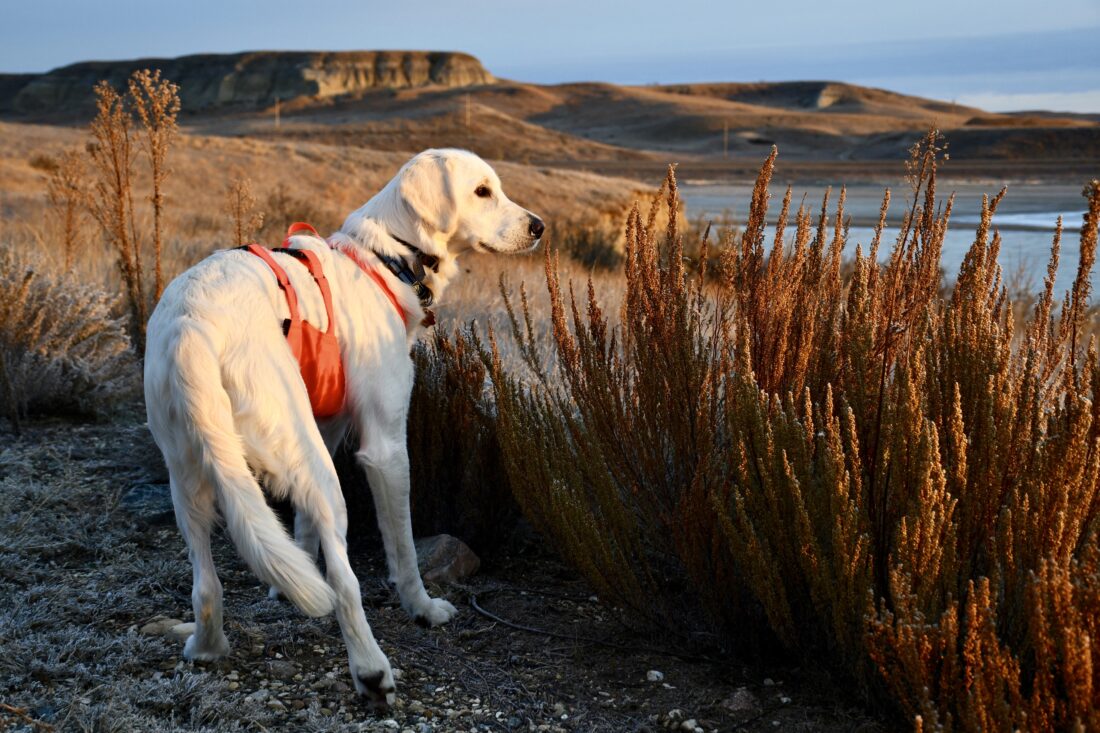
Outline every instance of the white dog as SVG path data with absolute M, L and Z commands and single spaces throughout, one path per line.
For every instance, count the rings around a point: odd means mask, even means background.
M 406 421 L 414 371 L 409 352 L 425 314 L 423 304 L 440 295 L 457 270 L 456 255 L 465 250 L 513 253 L 536 247 L 545 227 L 540 219 L 507 198 L 494 171 L 476 155 L 462 150 L 428 150 L 412 158 L 379 193 L 351 215 L 328 241 L 305 235 L 291 237 L 291 247 L 312 250 L 320 258 L 331 289 L 336 333 L 346 378 L 346 401 L 343 410 L 329 419 L 315 421 L 305 384 L 281 326 L 288 315 L 287 298 L 264 260 L 239 249 L 218 252 L 177 277 L 166 289 L 148 324 L 144 382 L 149 427 L 167 462 L 177 522 L 189 548 L 193 572 L 194 632 L 186 642 L 183 655 L 190 660 L 216 660 L 230 649 L 222 628 L 222 588 L 211 557 L 210 537 L 219 509 L 238 551 L 257 576 L 312 617 L 335 612 L 348 649 L 351 674 L 358 693 L 392 705 L 395 688 L 389 662 L 373 637 L 362 607 L 360 587 L 346 556 L 347 513 L 331 454 L 353 425 L 361 442 L 357 456 L 366 471 L 377 510 L 390 576 L 406 610 L 417 622 L 433 626 L 447 622 L 457 611 L 451 603 L 427 595 L 418 570 L 410 521 Z M 275 254 L 297 294 L 302 318 L 323 331 L 329 326 L 317 284 L 295 256 Z M 265 501 L 263 488 L 276 498 L 289 498 L 296 511 L 294 543 Z M 318 548 L 324 552 L 327 574 L 323 579 L 316 564 Z M 381 274 L 387 290 L 364 267 Z

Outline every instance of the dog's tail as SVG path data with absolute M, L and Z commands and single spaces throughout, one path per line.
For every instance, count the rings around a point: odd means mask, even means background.
M 278 589 L 309 617 L 325 616 L 334 609 L 335 593 L 322 577 L 316 564 L 290 537 L 274 512 L 267 504 L 262 490 L 247 464 L 243 444 L 234 424 L 231 402 L 221 380 L 220 366 L 212 344 L 199 329 L 184 326 L 181 331 L 175 362 L 179 371 L 176 385 L 186 409 L 188 426 L 200 445 L 204 473 L 215 489 L 228 531 L 239 553 L 258 578 Z

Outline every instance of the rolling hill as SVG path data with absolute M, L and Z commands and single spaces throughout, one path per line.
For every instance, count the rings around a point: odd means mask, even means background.
M 673 158 L 692 165 L 758 160 L 773 143 L 779 145 L 785 160 L 809 163 L 898 161 L 916 137 L 933 125 L 946 133 L 954 160 L 1061 164 L 1100 161 L 1100 122 L 1096 118 L 1036 112 L 1000 115 L 965 106 L 833 81 L 726 83 L 625 86 L 603 83 L 540 85 L 498 79 L 467 54 L 424 52 L 265 52 L 77 64 L 39 75 L 0 75 L 0 118 L 15 122 L 73 124 L 89 118 L 92 85 L 98 77 L 120 83 L 134 68 L 156 67 L 181 84 L 185 126 L 200 134 L 309 142 L 386 151 L 412 151 L 431 146 L 462 145 L 490 158 L 573 167 L 649 168 Z

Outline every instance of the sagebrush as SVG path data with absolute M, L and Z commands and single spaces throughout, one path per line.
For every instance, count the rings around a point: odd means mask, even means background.
M 35 414 L 62 413 L 93 415 L 108 413 L 138 394 L 139 368 L 130 345 L 127 319 L 116 314 L 119 299 L 94 287 L 85 285 L 68 275 L 42 272 L 36 265 L 9 250 L 0 255 L 0 401 L 3 413 L 18 427 L 20 418 Z
M 936 176 L 942 141 L 933 132 L 914 148 L 903 223 L 887 257 L 879 256 L 889 193 L 869 253 L 857 248 L 852 266 L 841 267 L 847 235 L 843 190 L 832 214 L 827 199 L 816 218 L 800 207 L 788 238 L 791 192 L 785 194 L 772 242 L 764 240 L 774 151 L 759 175 L 746 226 L 686 267 L 674 175 L 670 172 L 665 200 L 670 220 L 662 236 L 656 225 L 657 201 L 645 217 L 636 209 L 627 223 L 626 290 L 617 325 L 591 291 L 582 299 L 563 287 L 549 254 L 546 271 L 553 316 L 552 356 L 546 360 L 524 314 L 513 317 L 513 335 L 524 347 L 529 375 L 515 375 L 490 353 L 500 440 L 513 488 L 524 511 L 607 598 L 671 629 L 704 618 L 736 645 L 763 624 L 788 648 L 815 658 L 824 655 L 871 690 L 887 690 L 916 728 L 927 730 L 1083 730 L 1100 728 L 1100 664 L 1090 646 L 1100 626 L 1100 553 L 1097 549 L 1100 463 L 1100 361 L 1084 334 L 1100 207 L 1100 183 L 1087 185 L 1078 277 L 1059 307 L 1052 291 L 1060 240 L 1055 238 L 1046 286 L 1024 327 L 1018 329 L 997 261 L 1000 239 L 991 222 L 1003 192 L 987 200 L 973 244 L 951 289 L 943 290 L 938 261 L 952 206 L 937 197 Z

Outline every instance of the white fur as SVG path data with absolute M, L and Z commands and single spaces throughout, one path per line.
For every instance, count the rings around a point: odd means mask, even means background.
M 392 704 L 395 690 L 389 663 L 375 641 L 362 608 L 359 586 L 346 554 L 347 515 L 331 454 L 353 424 L 361 441 L 357 456 L 371 483 L 390 574 L 408 614 L 434 625 L 447 622 L 457 610 L 447 601 L 428 597 L 418 571 L 409 514 L 409 469 L 405 433 L 413 367 L 409 352 L 423 314 L 414 292 L 382 267 L 375 251 L 412 259 L 396 237 L 440 258 L 440 267 L 425 280 L 438 298 L 457 271 L 456 257 L 462 250 L 518 251 L 536 246 L 535 217 L 506 198 L 494 171 L 472 152 L 430 149 L 412 158 L 378 194 L 351 215 L 327 243 L 311 236 L 295 236 L 291 245 L 314 250 L 321 257 L 333 296 L 335 325 L 347 378 L 347 403 L 343 413 L 319 423 L 314 420 L 304 382 L 280 327 L 289 310 L 269 267 L 257 257 L 237 249 L 216 253 L 176 278 L 165 291 L 148 324 L 145 370 L 145 393 L 150 429 L 167 461 L 177 522 L 189 548 L 193 571 L 194 632 L 184 647 L 185 658 L 207 660 L 225 655 L 229 647 L 222 629 L 222 589 L 211 558 L 210 535 L 219 508 L 238 551 L 255 573 L 311 617 L 335 610 L 347 647 L 356 690 Z M 298 294 L 302 317 L 322 330 L 328 327 L 321 296 L 304 266 L 288 255 L 276 254 Z M 356 249 L 361 259 L 375 265 L 410 316 L 408 329 L 380 287 L 346 256 L 328 245 Z M 265 501 L 264 489 L 276 498 L 289 498 L 296 510 L 294 543 Z M 315 561 L 319 549 L 325 553 L 327 577 L 322 578 Z M 476 193 L 481 185 L 489 188 L 488 198 Z

